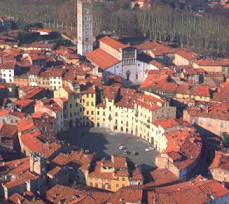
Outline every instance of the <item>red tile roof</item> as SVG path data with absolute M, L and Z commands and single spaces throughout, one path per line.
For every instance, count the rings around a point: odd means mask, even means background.
M 221 152 L 217 151 L 215 151 L 215 155 L 214 159 L 212 163 L 209 167 L 209 169 L 215 169 L 213 168 L 222 169 L 228 171 L 229 171 L 229 156 L 225 155 Z
M 3 123 L 0 123 L 0 131 L 1 141 L 0 143 L 3 143 L 4 145 L 4 138 L 7 139 L 5 138 L 10 139 L 14 139 L 17 134 L 18 130 L 17 131 L 17 127 L 16 125 L 12 125 L 5 123 L 1 124 Z
M 108 68 L 114 65 L 119 63 L 121 61 L 119 60 L 106 52 L 103 50 L 99 48 L 87 54 L 86 56 L 90 62 L 91 61 L 94 64 L 98 66 L 103 69 L 103 70 Z
M 152 178 L 153 181 L 149 182 L 144 185 L 145 188 L 153 187 L 157 186 L 168 185 L 175 182 L 178 182 L 178 179 L 175 174 L 174 174 L 170 171 L 167 169 L 163 169 L 157 168 L 157 169 L 150 172 L 149 173 Z
M 128 187 L 124 187 L 120 189 L 113 195 L 111 197 L 108 201 L 108 203 L 114 204 L 123 203 L 142 203 L 143 195 L 143 189 L 137 186 L 130 186 Z
M 20 136 L 20 140 L 23 146 L 30 150 L 31 153 L 38 153 L 42 155 L 46 158 L 49 158 L 55 154 L 56 154 L 56 152 L 60 151 L 61 145 L 54 142 L 52 143 L 43 143 L 39 138 L 40 135 L 41 137 L 41 133 L 40 130 L 33 130 Z
M 213 96 L 212 101 L 222 102 L 227 103 L 229 104 L 229 81 L 224 83 L 223 83 L 217 88 L 217 92 L 212 94 L 214 95 Z
M 38 179 L 39 176 L 32 173 L 28 171 L 27 171 L 18 178 L 14 180 L 12 180 L 4 184 L 3 185 L 8 189 L 17 187 L 21 185 L 26 185 L 26 181 L 30 180 L 34 180 Z
M 14 69 L 15 67 L 15 62 L 7 62 L 3 63 L 0 63 L 0 69 Z
M 145 42 L 141 44 L 134 46 L 139 50 L 145 50 L 145 51 L 154 49 L 154 48 L 158 43 L 155 41 L 148 41 L 146 42 Z
M 22 99 L 18 99 L 20 100 L 15 101 L 16 106 L 21 109 L 22 109 L 33 104 L 34 102 L 34 100 Z
M 194 180 L 183 183 L 165 187 L 157 188 L 154 190 L 148 193 L 148 202 L 151 203 L 159 203 L 163 204 L 172 203 L 182 204 L 187 203 L 192 203 L 199 204 L 211 202 L 211 201 L 224 196 L 228 196 L 229 192 L 229 191 L 218 182 L 213 180 L 207 180 L 203 178 L 199 177 L 198 177 Z
M 120 51 L 120 49 L 123 49 L 128 47 L 129 46 L 122 43 L 107 36 L 104 37 L 99 40 L 99 41 L 105 44 L 106 44 L 114 49 L 118 51 Z
M 87 196 L 87 193 L 84 192 L 79 190 L 76 190 L 72 188 L 65 186 L 59 185 L 57 185 L 47 191 L 46 196 L 47 200 L 52 203 L 58 203 L 62 202 L 67 203 L 77 203 L 81 201 L 81 200 Z
M 34 124 L 33 120 L 31 118 L 27 118 L 25 117 L 21 119 L 18 123 L 18 132 L 23 132 L 27 130 L 31 129 L 35 127 Z
M 162 118 L 158 120 L 153 122 L 153 126 L 154 125 L 158 127 L 160 126 L 161 127 L 164 129 L 168 129 L 173 127 L 177 127 L 180 126 L 179 120 L 178 119 L 170 118 Z
M 201 60 L 195 61 L 195 65 L 196 64 L 200 66 L 229 66 L 229 59 L 214 60 L 210 58 L 205 58 L 207 59 L 203 59 Z
M 229 105 L 225 103 L 220 103 L 222 104 L 216 103 L 211 103 L 202 107 L 192 107 L 187 109 L 188 113 L 192 116 L 190 117 L 196 117 L 211 118 L 215 118 L 221 120 L 229 120 Z
M 189 52 L 190 51 L 180 50 L 175 53 L 178 55 L 179 55 L 184 58 L 190 61 L 196 60 L 198 56 L 197 55 L 197 54 Z
M 67 154 L 61 153 L 54 159 L 53 158 L 52 162 L 62 167 L 63 166 L 67 165 L 76 164 L 79 166 L 81 166 L 80 168 L 83 170 L 85 170 L 89 168 L 94 156 L 94 154 L 92 153 L 86 153 L 83 151 L 72 151 L 71 154 Z M 85 168 L 86 166 L 86 169 L 82 169 Z

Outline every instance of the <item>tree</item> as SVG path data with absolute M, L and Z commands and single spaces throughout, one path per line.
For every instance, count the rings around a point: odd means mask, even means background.
M 4 28 L 0 23 L 0 34 L 4 29 Z
M 30 28 L 43 28 L 43 27 L 42 23 L 39 23 L 38 22 L 34 23 L 26 24 L 23 29 L 25 32 L 28 32 Z
M 227 148 L 229 148 L 229 134 L 227 132 L 223 132 L 222 134 L 223 138 L 223 145 Z

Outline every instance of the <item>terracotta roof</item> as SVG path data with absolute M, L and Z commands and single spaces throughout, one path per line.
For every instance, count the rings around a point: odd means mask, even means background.
M 137 101 L 136 100 L 136 105 L 143 107 L 148 110 L 153 111 L 157 109 L 161 108 L 162 104 L 166 103 L 165 102 L 165 101 L 159 98 L 156 98 L 155 96 L 144 94 L 143 93 Z
M 29 170 L 30 166 L 30 161 L 28 157 L 24 157 L 26 158 L 15 160 L 10 161 L 0 164 L 0 173 L 2 174 L 6 174 L 10 176 L 14 175 L 16 177 L 20 177 L 20 175 L 25 173 L 25 172 Z
M 103 50 L 99 48 L 87 54 L 86 56 L 90 62 L 91 61 L 94 64 L 103 69 L 106 69 L 114 65 L 119 63 L 120 61 L 120 60 L 114 57 L 108 53 Z
M 18 132 L 23 132 L 30 129 L 34 128 L 34 124 L 32 119 L 31 118 L 27 118 L 25 117 L 21 119 L 18 123 Z
M 52 156 L 58 151 L 60 150 L 61 146 L 61 145 L 54 142 L 52 143 L 43 143 L 39 138 L 40 135 L 41 137 L 41 133 L 40 130 L 33 130 L 29 132 L 20 136 L 21 143 L 27 148 L 32 152 L 30 153 L 38 153 L 42 155 L 46 158 L 50 158 Z
M 214 159 L 213 161 L 209 168 L 210 169 L 215 169 L 213 168 L 222 169 L 228 171 L 229 171 L 229 156 L 223 154 L 222 152 L 217 151 L 216 150 Z
M 123 203 L 142 203 L 143 195 L 143 189 L 139 187 L 135 186 L 130 186 L 128 187 L 124 187 L 120 189 L 113 195 L 112 196 L 108 201 L 108 203 L 114 204 Z
M 57 166 L 57 167 L 54 168 L 47 173 L 48 176 L 52 177 L 59 173 L 62 169 L 62 168 Z
M 145 188 L 149 188 L 157 186 L 168 185 L 173 183 L 178 182 L 178 179 L 175 174 L 174 174 L 170 171 L 167 169 L 163 169 L 157 168 L 157 169 L 150 172 L 149 173 L 149 174 L 151 178 L 149 178 L 150 182 L 146 183 L 144 186 Z
M 154 66 L 159 69 L 161 69 L 165 67 L 165 65 L 155 60 L 153 60 L 148 63 Z
M 10 139 L 14 139 L 17 134 L 18 130 L 17 132 L 17 127 L 16 125 L 12 125 L 5 123 L 1 124 L 0 122 L 0 135 L 2 139 L 1 140 L 2 144 L 4 144 L 4 137 L 6 140 L 6 138 Z
M 0 69 L 14 69 L 15 67 L 15 62 L 7 62 L 3 63 L 0 63 Z
M 154 49 L 154 48 L 158 43 L 155 41 L 148 41 L 146 42 L 145 42 L 141 44 L 134 46 L 139 50 L 145 50 L 145 51 Z
M 84 192 L 79 190 L 76 190 L 72 188 L 65 186 L 60 185 L 56 185 L 47 191 L 46 196 L 47 200 L 52 203 L 58 203 L 62 202 L 67 203 L 77 203 L 81 201 L 81 200 L 87 196 L 88 195 Z
M 36 175 L 28 171 L 27 170 L 24 174 L 20 175 L 20 177 L 14 180 L 12 180 L 4 184 L 3 185 L 8 189 L 17 187 L 21 185 L 26 185 L 26 181 L 31 180 L 36 180 L 38 177 L 38 175 Z
M 83 151 L 72 151 L 71 154 L 67 154 L 61 153 L 54 159 L 51 161 L 54 163 L 62 167 L 62 166 L 69 165 L 75 165 L 79 167 L 79 165 L 82 170 L 87 170 L 89 168 L 94 156 L 93 153 L 86 153 Z M 83 168 L 87 167 L 86 168 L 86 169 Z
M 215 118 L 221 120 L 229 120 L 229 105 L 225 103 L 220 103 L 222 104 L 216 103 L 211 103 L 207 105 L 205 105 L 202 107 L 192 107 L 187 109 L 188 113 L 192 116 L 190 117 L 196 117 L 211 118 Z
M 34 102 L 34 100 L 24 99 L 20 99 L 16 101 L 15 102 L 16 106 L 21 109 L 22 109 L 33 104 Z
M 177 127 L 180 126 L 179 120 L 178 119 L 170 118 L 162 118 L 158 120 L 153 122 L 152 124 L 158 127 L 160 126 L 161 127 L 164 129 L 168 129 L 173 127 Z
M 46 89 L 41 87 L 35 86 L 27 86 L 23 87 L 20 87 L 20 91 L 21 90 L 27 95 L 23 95 L 22 98 L 25 99 L 31 99 L 35 97 L 45 90 Z
M 197 179 L 191 181 L 166 187 L 157 188 L 154 190 L 148 193 L 148 202 L 151 203 L 160 203 L 162 204 L 173 203 L 181 204 L 186 203 L 192 203 L 199 204 L 211 202 L 211 201 L 229 194 L 229 191 L 218 182 L 213 180 L 207 180 L 203 178 L 199 177 L 195 178 Z
M 196 85 L 191 86 L 190 91 L 190 95 L 199 96 L 210 97 L 210 95 L 209 86 L 200 84 L 196 84 Z
M 0 116 L 8 115 L 10 112 L 10 110 L 8 109 L 0 109 Z
M 197 54 L 189 52 L 190 51 L 180 50 L 175 53 L 178 55 L 179 55 L 184 58 L 190 61 L 192 61 L 197 59 Z
M 109 191 L 109 193 L 107 192 L 102 192 L 92 191 L 78 203 L 82 204 L 86 204 L 93 203 L 97 204 L 106 203 L 108 200 L 112 195 Z M 73 202 L 68 203 L 70 204 L 75 204 L 74 200 Z
M 123 49 L 128 47 L 129 46 L 122 43 L 107 36 L 104 37 L 99 40 L 99 41 L 105 44 L 106 44 L 114 49 L 118 51 L 120 51 L 120 49 Z
M 205 58 L 207 59 L 203 59 L 201 60 L 195 61 L 195 65 L 196 64 L 200 66 L 229 66 L 229 61 L 228 59 L 224 59 L 216 60 L 209 58 Z
M 224 83 L 223 83 L 217 88 L 217 92 L 213 93 L 213 96 L 212 101 L 222 102 L 227 103 L 229 104 L 229 81 Z
M 39 74 L 41 71 L 41 67 L 37 65 L 35 66 L 33 66 L 30 68 L 29 75 L 39 75 Z

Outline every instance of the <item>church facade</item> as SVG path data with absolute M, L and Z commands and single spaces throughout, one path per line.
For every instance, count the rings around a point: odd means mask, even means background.
M 151 66 L 147 63 L 143 61 L 138 60 L 138 54 L 136 48 L 122 43 L 107 36 L 104 37 L 99 40 L 99 48 L 91 52 L 86 55 L 87 59 L 94 65 L 100 69 L 102 69 L 103 74 L 105 81 L 111 76 L 116 75 L 121 77 L 124 84 L 140 84 L 143 82 L 147 75 L 146 71 L 149 70 L 156 69 Z

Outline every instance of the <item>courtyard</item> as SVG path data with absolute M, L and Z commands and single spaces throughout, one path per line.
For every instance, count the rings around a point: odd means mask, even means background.
M 123 155 L 136 164 L 143 172 L 146 171 L 153 170 L 155 167 L 154 162 L 155 164 L 155 158 L 159 151 L 154 150 L 148 151 L 146 153 L 145 149 L 151 146 L 146 142 L 141 139 L 129 134 L 123 133 L 116 133 L 104 128 L 81 128 L 72 128 L 71 130 L 61 133 L 59 139 L 65 142 L 65 150 L 69 151 L 73 149 L 79 149 L 83 148 L 85 150 L 89 150 L 89 152 L 96 152 L 97 156 L 101 159 L 102 158 L 110 158 L 111 155 L 123 154 L 126 150 L 129 154 Z M 125 150 L 120 150 L 119 147 L 124 145 Z M 136 155 L 133 155 L 133 152 L 136 152 Z

